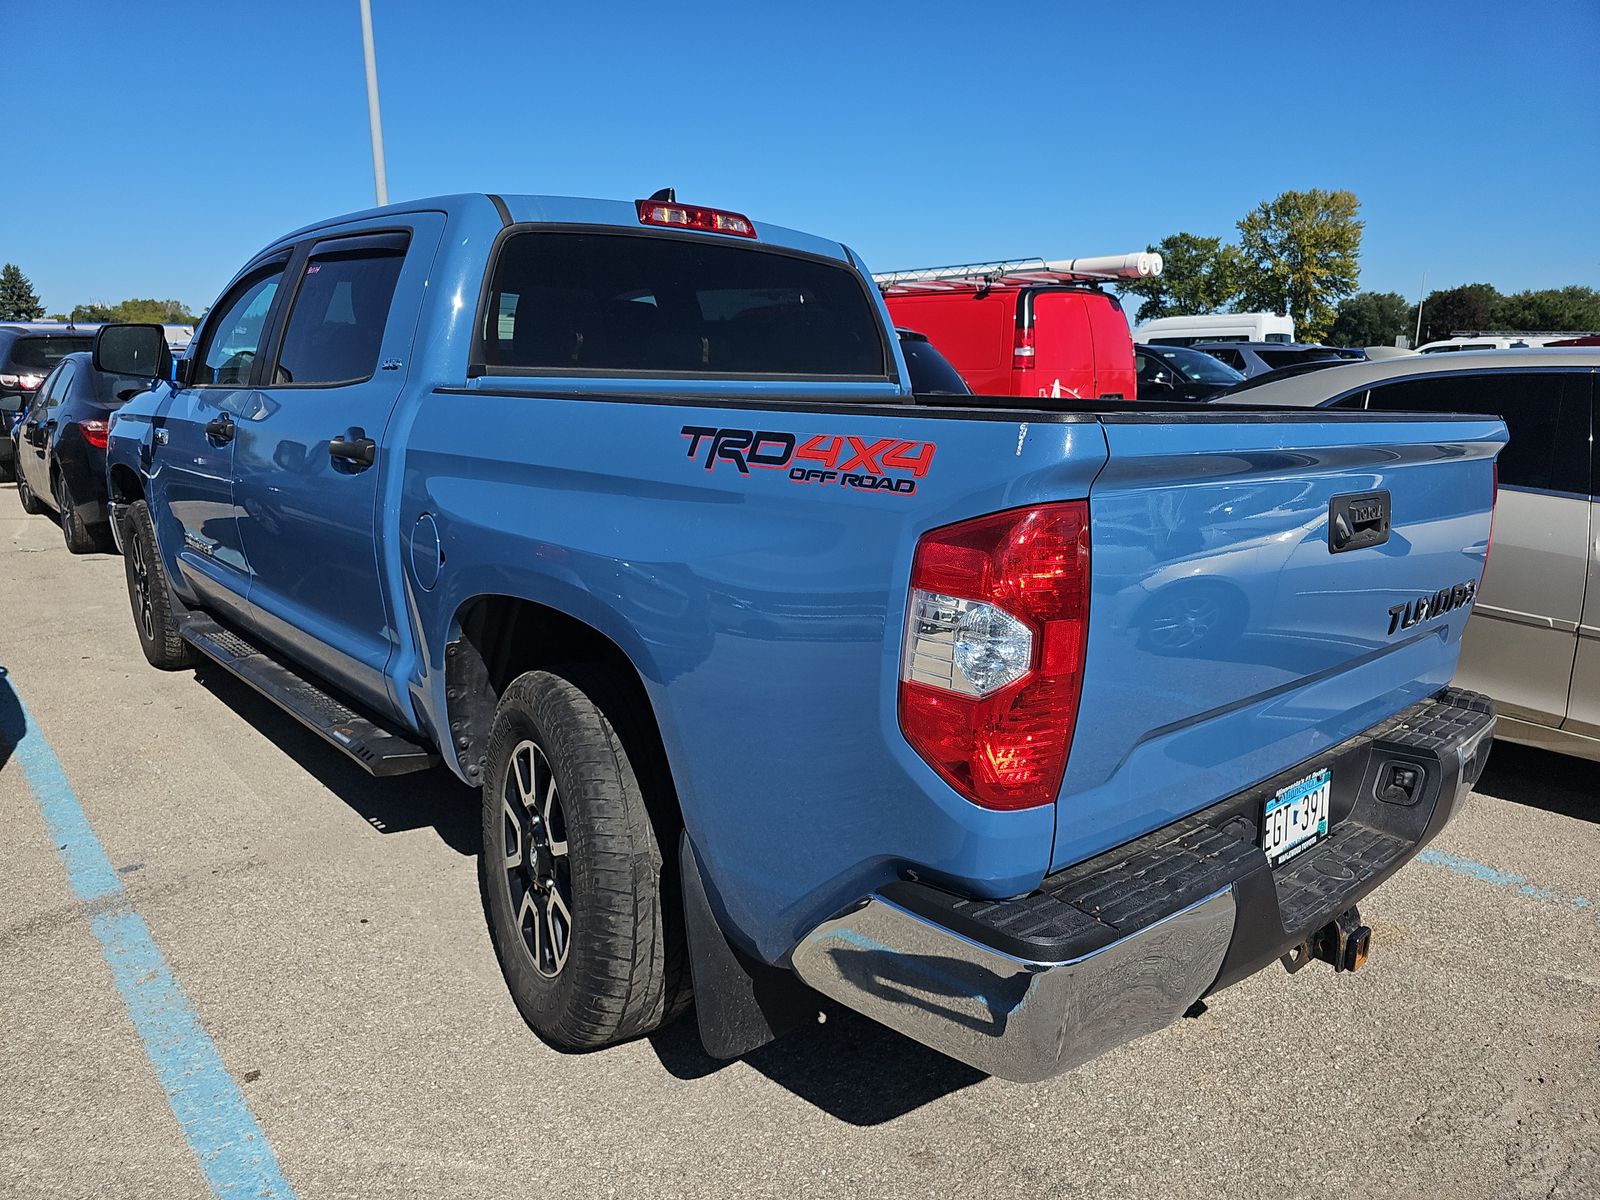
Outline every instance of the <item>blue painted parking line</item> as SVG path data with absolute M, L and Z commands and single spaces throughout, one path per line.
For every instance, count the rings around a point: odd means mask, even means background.
M 56 756 L 18 696 L 14 700 L 22 729 L 6 731 L 19 763 L 78 898 L 96 907 L 91 923 L 120 994 L 185 1137 L 213 1194 L 221 1200 L 293 1200 L 295 1193 L 285 1179 L 269 1143 L 184 992 L 152 939 L 148 926 L 133 908 Z M 0 691 L 10 686 L 0 671 Z
M 1557 903 L 1581 912 L 1586 911 L 1600 917 L 1600 904 L 1585 896 L 1568 896 L 1554 889 L 1531 883 L 1525 876 L 1505 871 L 1429 847 L 1418 856 L 1418 861 L 1443 868 L 1457 874 L 1539 900 Z

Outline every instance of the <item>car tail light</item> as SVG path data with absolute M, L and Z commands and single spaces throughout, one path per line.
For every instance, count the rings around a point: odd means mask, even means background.
M 0 375 L 0 387 L 10 387 L 29 391 L 37 389 L 45 376 L 36 374 L 16 374 L 6 373 Z
M 651 200 L 640 200 L 636 202 L 640 222 L 645 224 L 705 231 L 751 238 L 757 237 L 753 224 L 747 217 L 733 212 L 671 202 Z
M 1019 328 L 1015 331 L 1012 362 L 1012 370 L 1022 370 L 1035 366 L 1036 352 L 1033 328 Z
M 1089 576 L 1089 526 L 1086 500 L 1002 512 L 928 532 L 918 543 L 913 566 L 899 692 L 900 729 L 915 751 L 964 797 L 988 809 L 1019 809 L 1053 802 L 1059 790 L 1075 726 L 1087 636 Z
M 99 419 L 85 419 L 78 423 L 84 438 L 90 445 L 102 450 L 107 447 L 109 432 L 109 425 L 107 421 Z

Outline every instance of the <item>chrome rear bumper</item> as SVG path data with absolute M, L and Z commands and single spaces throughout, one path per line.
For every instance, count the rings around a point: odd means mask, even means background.
M 1038 1081 L 1080 1064 L 1116 1046 L 1171 1024 L 1215 981 L 1235 930 L 1236 904 L 1230 887 L 1082 957 L 1062 962 L 1034 962 L 1012 956 L 958 935 L 878 895 L 813 930 L 793 953 L 794 968 L 806 984 L 893 1029 L 987 1073 L 1018 1082 Z
M 1044 1079 L 1175 1021 L 1198 999 L 1249 975 L 1299 946 L 1391 876 L 1441 831 L 1484 770 L 1495 724 L 1494 706 L 1484 696 L 1447 688 L 1320 756 L 1193 815 L 1046 879 L 1037 892 L 1010 900 L 973 900 L 916 880 L 894 880 L 815 928 L 792 950 L 792 968 L 807 985 L 870 1018 L 985 1072 L 1022 1083 Z M 1259 847 L 1263 800 L 1315 768 L 1333 772 L 1332 826 L 1326 839 L 1275 869 Z M 1409 788 L 1381 786 L 1401 767 L 1408 768 Z

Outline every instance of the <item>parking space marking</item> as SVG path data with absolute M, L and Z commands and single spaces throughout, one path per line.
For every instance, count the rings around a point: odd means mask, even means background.
M 96 910 L 91 923 L 121 997 L 166 1094 L 170 1106 L 213 1194 L 221 1200 L 294 1200 L 295 1193 L 285 1179 L 269 1143 L 184 992 L 152 938 L 148 926 L 131 905 L 57 757 L 19 696 L 15 697 L 23 725 L 14 752 L 77 896 Z M 10 684 L 0 673 L 0 689 Z
M 1426 848 L 1418 857 L 1419 861 L 1446 869 L 1454 873 L 1512 891 L 1536 899 L 1558 903 L 1580 912 L 1587 912 L 1600 919 L 1600 905 L 1590 898 L 1581 896 L 1567 896 L 1553 889 L 1530 883 L 1525 876 L 1500 870 L 1462 857 L 1432 848 Z

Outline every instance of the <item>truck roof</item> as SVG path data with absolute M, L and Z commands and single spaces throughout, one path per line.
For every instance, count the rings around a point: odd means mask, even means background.
M 283 235 L 273 245 L 295 241 L 318 231 L 403 213 L 433 211 L 453 216 L 475 209 L 498 210 L 502 224 L 570 224 L 608 226 L 636 230 L 642 228 L 634 200 L 612 200 L 595 198 L 481 193 L 463 193 L 415 199 L 340 215 L 310 224 Z M 757 233 L 756 244 L 784 248 L 849 262 L 850 254 L 841 243 L 751 218 Z

